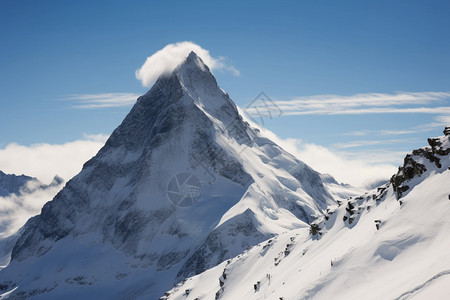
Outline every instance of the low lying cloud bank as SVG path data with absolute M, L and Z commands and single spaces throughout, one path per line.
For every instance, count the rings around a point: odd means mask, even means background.
M 326 147 L 310 143 L 306 143 L 299 139 L 281 139 L 273 133 L 258 126 L 265 134 L 284 149 L 320 173 L 332 175 L 338 182 L 349 184 L 358 187 L 370 189 L 376 183 L 387 181 L 397 170 L 397 166 L 403 161 L 404 153 L 394 152 L 359 153 L 340 151 L 332 151 Z
M 8 144 L 5 148 L 0 148 L 0 170 L 6 173 L 19 175 L 23 174 L 37 178 L 44 183 L 49 184 L 55 175 L 58 175 L 67 181 L 80 172 L 84 163 L 95 155 L 104 144 L 108 136 L 99 134 L 101 135 L 85 135 L 83 139 L 62 144 L 51 144 L 43 143 L 26 146 L 15 143 Z
M 392 175 L 398 170 L 395 162 L 401 163 L 403 154 L 391 153 L 386 153 L 386 157 L 382 160 L 379 153 L 373 153 L 381 159 L 377 161 L 369 158 L 370 154 L 362 155 L 352 155 L 355 153 L 333 152 L 322 146 L 313 144 L 303 143 L 301 141 L 288 139 L 284 141 L 287 150 L 304 162 L 309 165 L 317 171 L 333 175 L 338 182 L 348 183 L 355 186 L 365 188 L 373 188 L 373 184 L 389 180 Z
M 45 203 L 53 199 L 54 196 L 61 190 L 65 183 L 61 183 L 61 184 L 50 186 L 46 188 L 35 189 L 30 192 L 22 192 L 18 194 L 13 193 L 8 196 L 0 197 L 0 240 L 1 240 L 17 232 L 26 222 L 29 218 L 40 213 L 41 209 Z

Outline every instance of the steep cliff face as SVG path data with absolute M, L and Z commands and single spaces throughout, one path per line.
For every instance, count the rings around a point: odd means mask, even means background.
M 12 263 L 0 273 L 1 288 L 5 291 L 16 288 L 15 295 L 23 297 L 43 295 L 47 298 L 58 297 L 76 287 L 78 295 L 93 293 L 104 299 L 123 293 L 134 299 L 140 296 L 154 299 L 176 282 L 205 270 L 272 236 L 291 229 L 305 227 L 335 201 L 319 174 L 289 154 L 252 127 L 240 116 L 234 103 L 220 87 L 206 65 L 193 52 L 171 74 L 160 77 L 150 91 L 139 98 L 130 112 L 96 156 L 86 163 L 83 168 L 54 199 L 43 207 L 41 214 L 28 220 L 12 252 Z M 75 263 L 83 260 L 83 269 Z M 44 276 L 41 270 L 44 266 L 48 270 Z

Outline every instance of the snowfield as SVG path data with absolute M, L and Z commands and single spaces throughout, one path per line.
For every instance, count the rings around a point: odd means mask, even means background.
M 433 173 L 426 179 L 413 188 L 402 200 L 401 206 L 390 186 L 383 200 L 362 201 L 359 219 L 351 225 L 343 221 L 346 211 L 346 203 L 342 203 L 328 219 L 326 232 L 318 239 L 311 234 L 309 229 L 296 229 L 268 240 L 246 252 L 180 284 L 170 291 L 164 299 L 308 299 L 447 299 L 450 288 L 450 199 L 450 172 L 447 165 L 446 171 Z M 377 219 L 381 225 L 377 231 Z
M 334 206 L 329 206 L 323 217 L 312 222 L 309 229 L 296 229 L 270 239 L 206 272 L 188 279 L 164 295 L 162 299 L 350 299 L 446 299 L 450 281 L 450 221 L 448 217 L 450 213 L 450 135 L 447 127 L 442 137 L 427 140 L 431 146 L 415 150 L 405 157 L 404 164 L 386 185 L 354 198 L 350 197 Z

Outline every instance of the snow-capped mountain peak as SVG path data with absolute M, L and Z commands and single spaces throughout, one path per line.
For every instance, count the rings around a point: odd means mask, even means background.
M 0 273 L 0 285 L 4 291 L 17 287 L 16 295 L 28 296 L 42 294 L 48 299 L 75 288 L 78 296 L 101 290 L 105 299 L 121 293 L 133 293 L 133 298 L 140 297 L 154 299 L 180 280 L 210 268 L 260 242 L 288 230 L 309 227 L 309 223 L 321 215 L 327 206 L 336 202 L 321 175 L 285 151 L 247 123 L 240 115 L 235 104 L 219 86 L 209 69 L 195 53 L 191 52 L 184 62 L 170 74 L 161 76 L 149 92 L 139 98 L 120 126 L 115 130 L 99 153 L 85 164 L 81 172 L 67 183 L 65 188 L 50 202 L 44 206 L 41 213 L 27 222 L 12 252 L 12 263 Z M 74 278 L 83 278 L 83 289 Z M 71 262 L 83 261 L 83 269 Z M 41 274 L 44 264 L 47 271 L 45 277 Z M 109 271 L 104 275 L 105 263 Z

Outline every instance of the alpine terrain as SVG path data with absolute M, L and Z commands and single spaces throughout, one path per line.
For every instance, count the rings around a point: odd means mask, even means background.
M 10 264 L 0 272 L 0 291 L 10 299 L 158 299 L 175 285 L 190 277 L 210 269 L 214 283 L 199 282 L 188 296 L 196 298 L 196 289 L 202 289 L 200 300 L 214 287 L 214 297 L 219 288 L 218 268 L 224 269 L 223 262 L 232 259 L 236 271 L 241 262 L 236 256 L 251 257 L 257 252 L 266 251 L 267 267 L 274 266 L 273 246 L 262 250 L 260 245 L 245 254 L 241 253 L 260 243 L 277 245 L 283 243 L 287 236 L 311 248 L 323 245 L 337 232 L 361 222 L 374 222 L 369 218 L 356 219 L 352 225 L 337 221 L 343 212 L 336 204 L 352 194 L 352 190 L 339 185 L 329 176 L 320 174 L 282 149 L 243 119 L 233 101 L 217 84 L 209 69 L 195 53 L 191 52 L 184 62 L 170 74 L 161 76 L 150 90 L 138 100 L 123 122 L 112 134 L 97 155 L 83 165 L 83 169 L 49 202 L 44 205 L 40 214 L 30 219 L 21 230 L 12 251 Z M 330 211 L 330 206 L 335 212 L 323 226 L 331 231 L 315 237 L 308 236 L 310 224 Z M 415 188 L 411 187 L 411 196 L 405 194 L 405 212 L 414 202 L 406 199 L 413 197 Z M 391 202 L 393 183 L 380 203 Z M 296 254 L 286 258 L 292 259 L 289 268 L 297 266 Z M 243 297 L 223 294 L 224 299 L 243 299 Z M 396 184 L 397 191 L 403 191 L 405 182 Z M 263 266 L 263 259 L 255 260 L 255 266 Z M 382 204 L 374 207 L 373 214 L 381 210 Z M 338 248 L 332 258 L 341 259 Z M 226 281 L 224 291 L 234 289 Z M 306 255 L 299 263 L 305 268 Z M 251 287 L 249 296 L 256 297 Z M 381 231 L 389 225 L 381 223 Z M 308 256 L 319 252 L 310 250 Z M 340 202 L 343 208 L 348 202 Z M 395 210 L 389 206 L 386 211 Z
M 265 241 L 235 257 L 201 274 L 185 280 L 161 297 L 166 300 L 183 299 L 279 299 L 283 300 L 294 299 L 449 299 L 450 288 L 450 127 L 445 127 L 444 136 L 428 139 L 429 146 L 415 150 L 405 157 L 403 165 L 387 184 L 357 197 L 351 197 L 328 208 L 325 214 L 313 222 L 309 229 L 295 229 Z

